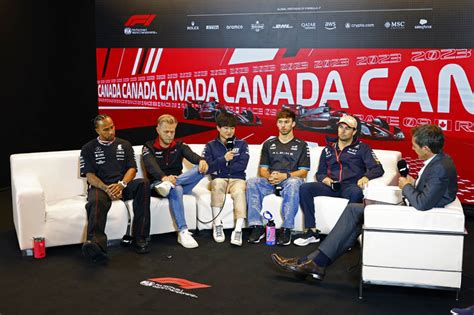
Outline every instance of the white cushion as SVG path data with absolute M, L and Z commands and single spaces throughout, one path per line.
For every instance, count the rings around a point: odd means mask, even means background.
M 85 196 L 76 196 L 72 198 L 57 200 L 49 202 L 46 207 L 46 228 L 45 239 L 47 247 L 54 246 L 83 243 L 86 239 L 87 233 L 87 213 L 85 208 L 86 200 Z M 128 218 L 125 206 L 121 200 L 113 201 L 110 209 L 107 215 L 107 220 L 105 232 L 109 240 L 121 239 L 126 231 Z

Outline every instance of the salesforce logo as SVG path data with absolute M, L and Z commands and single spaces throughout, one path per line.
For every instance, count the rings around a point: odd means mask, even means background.
M 418 30 L 432 29 L 432 25 L 428 24 L 428 20 L 424 19 L 420 19 L 419 21 L 419 25 L 415 25 L 414 28 Z

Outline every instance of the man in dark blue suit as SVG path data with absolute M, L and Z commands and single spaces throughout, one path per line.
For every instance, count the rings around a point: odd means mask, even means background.
M 424 166 L 419 172 L 417 181 L 412 176 L 400 177 L 399 186 L 408 204 L 421 211 L 428 210 L 434 207 L 443 207 L 455 200 L 457 191 L 457 174 L 455 166 L 451 158 L 442 151 L 444 144 L 444 136 L 441 128 L 435 125 L 423 125 L 412 129 L 412 148 L 417 154 L 420 159 L 424 161 Z M 352 246 L 361 232 L 364 218 L 364 205 L 353 203 L 347 206 L 331 232 L 321 244 L 318 249 L 305 257 L 298 258 L 286 258 L 272 253 L 272 260 L 279 267 L 300 277 L 310 276 L 318 280 L 323 280 L 325 273 L 325 269 Z

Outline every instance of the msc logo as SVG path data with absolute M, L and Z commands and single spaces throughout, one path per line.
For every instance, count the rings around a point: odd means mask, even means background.
M 384 25 L 386 29 L 404 29 L 405 27 L 405 21 L 386 21 Z
M 146 27 L 150 25 L 156 16 L 155 14 L 150 14 L 152 15 L 134 15 L 130 17 L 127 21 L 124 26 L 129 27 L 131 27 L 137 25 L 142 25 Z

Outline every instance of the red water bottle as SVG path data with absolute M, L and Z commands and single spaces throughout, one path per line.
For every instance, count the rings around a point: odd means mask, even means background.
M 33 249 L 34 257 L 37 258 L 43 258 L 46 256 L 45 245 L 45 238 L 43 237 L 35 237 L 34 240 Z

